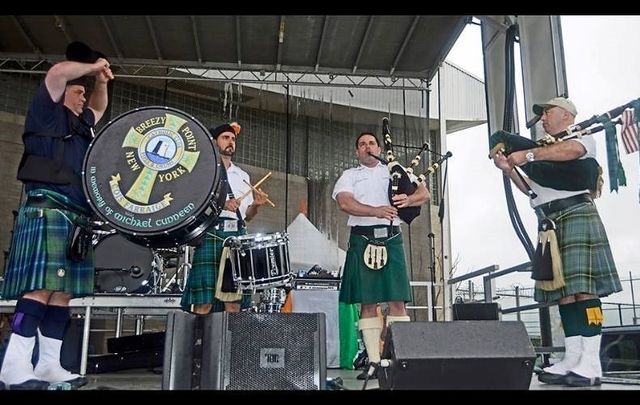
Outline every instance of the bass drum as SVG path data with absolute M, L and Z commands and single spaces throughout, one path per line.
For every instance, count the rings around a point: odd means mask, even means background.
M 90 145 L 83 164 L 83 185 L 88 201 L 98 216 L 133 242 L 149 247 L 171 247 L 186 244 L 200 237 L 219 215 L 226 199 L 226 172 L 208 131 L 200 122 L 183 112 L 169 107 L 143 107 L 123 114 L 108 123 L 97 135 Z
M 127 293 L 144 294 L 148 293 L 154 288 L 157 281 L 155 276 L 159 276 L 163 260 L 150 249 L 131 242 L 119 234 L 113 234 L 99 240 L 94 247 L 95 269 L 95 290 L 99 293 Z

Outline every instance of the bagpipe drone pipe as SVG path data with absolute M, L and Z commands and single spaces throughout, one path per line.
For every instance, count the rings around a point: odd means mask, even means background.
M 384 143 L 385 155 L 386 160 L 370 153 L 370 155 L 387 165 L 390 174 L 389 195 L 390 202 L 394 196 L 400 194 L 412 195 L 422 183 L 426 181 L 427 176 L 435 172 L 445 160 L 452 156 L 451 152 L 448 152 L 427 168 L 424 173 L 417 176 L 414 175 L 414 169 L 419 163 L 421 159 L 420 155 L 429 148 L 426 142 L 413 159 L 408 167 L 402 166 L 397 160 L 393 151 L 393 144 L 389 128 L 389 119 L 385 116 L 382 120 L 382 134 Z M 414 219 L 420 215 L 421 209 L 420 205 L 415 207 L 404 207 L 398 209 L 398 217 L 402 219 L 405 223 L 410 224 Z M 412 181 L 412 176 L 415 177 Z

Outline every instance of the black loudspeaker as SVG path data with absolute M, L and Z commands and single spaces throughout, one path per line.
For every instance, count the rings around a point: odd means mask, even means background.
M 203 340 L 205 345 L 202 358 L 201 389 L 240 390 L 319 390 L 324 388 L 326 378 L 325 313 L 215 313 L 205 319 Z
M 149 349 L 116 354 L 112 353 L 89 356 L 87 360 L 87 374 L 93 374 L 108 373 L 123 370 L 142 368 L 151 368 L 163 366 L 163 348 L 151 348 Z
M 378 371 L 380 388 L 393 390 L 410 389 L 441 389 L 445 390 L 460 389 L 518 389 L 525 390 L 529 388 L 536 355 L 523 323 L 515 321 L 454 321 L 452 322 L 398 322 L 391 324 L 388 329 L 382 358 L 390 361 Z
M 252 390 L 324 390 L 326 377 L 325 317 L 324 313 L 216 313 L 204 316 L 197 316 L 181 312 L 169 314 L 165 344 L 164 368 L 162 389 Z
M 134 335 L 117 337 L 107 339 L 107 351 L 110 353 L 123 353 L 160 348 L 164 347 L 165 332 L 157 332 L 153 333 L 145 333 L 138 335 Z
M 475 303 L 468 303 L 452 304 L 452 310 L 453 320 L 499 320 L 500 308 L 498 303 Z

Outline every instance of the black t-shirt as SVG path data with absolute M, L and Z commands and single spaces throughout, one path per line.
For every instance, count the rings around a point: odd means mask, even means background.
M 95 122 L 95 117 L 91 109 L 85 107 L 79 118 L 65 107 L 63 97 L 57 104 L 52 100 L 43 81 L 36 93 L 26 117 L 25 124 L 25 132 L 59 134 L 66 135 L 73 133 L 68 139 L 64 140 L 64 164 L 73 170 L 77 175 L 81 173 L 84 156 L 92 139 L 91 134 L 91 128 Z M 24 140 L 26 152 L 33 155 L 54 159 L 58 143 L 63 139 L 43 136 L 26 136 Z M 42 188 L 54 191 L 67 196 L 74 202 L 90 210 L 81 186 L 61 185 L 46 183 L 26 182 L 26 191 Z

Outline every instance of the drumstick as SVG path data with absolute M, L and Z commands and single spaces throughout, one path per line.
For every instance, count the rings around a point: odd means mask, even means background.
M 249 185 L 253 188 L 255 187 L 256 188 L 260 186 L 272 173 L 273 172 L 269 172 L 253 186 Z M 252 190 L 248 190 L 248 191 L 241 195 L 237 200 L 240 201 L 249 194 Z
M 251 187 L 251 188 L 257 192 L 262 193 L 264 193 L 263 192 L 257 189 L 256 186 L 253 186 L 245 180 L 242 180 L 247 184 Z M 275 207 L 275 205 L 272 201 L 267 198 L 266 197 L 266 202 L 267 202 L 273 207 Z

